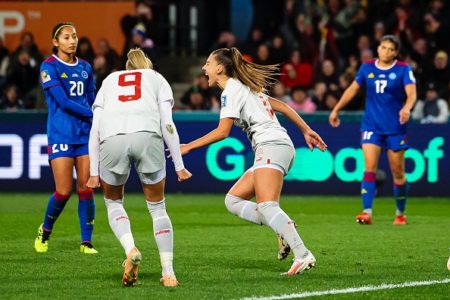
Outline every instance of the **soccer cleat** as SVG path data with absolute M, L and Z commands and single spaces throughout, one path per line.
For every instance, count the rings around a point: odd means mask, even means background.
M 362 225 L 367 225 L 372 224 L 372 218 L 370 214 L 366 212 L 362 212 L 356 216 L 356 222 Z
M 450 256 L 447 263 L 447 267 L 449 271 L 450 269 Z
M 141 254 L 137 248 L 133 248 L 128 254 L 126 259 L 123 264 L 124 268 L 124 273 L 122 278 L 122 282 L 123 286 L 128 287 L 134 286 L 137 281 L 138 277 L 138 268 L 142 258 Z
M 176 278 L 175 275 L 165 275 L 160 279 L 160 283 L 165 287 L 174 287 L 179 286 L 179 283 Z
M 394 220 L 393 224 L 396 225 L 405 225 L 407 224 L 407 220 L 406 215 L 397 215 Z
M 312 253 L 309 250 L 307 254 L 304 258 L 295 258 L 291 267 L 288 271 L 286 275 L 291 276 L 302 273 L 305 271 L 310 269 L 315 266 L 316 262 L 316 260 Z
M 279 235 L 277 233 L 278 245 L 278 260 L 281 260 L 279 261 L 286 259 L 290 253 L 291 249 L 287 242 Z
M 92 244 L 88 242 L 85 242 L 80 245 L 80 252 L 86 254 L 97 254 L 98 252 L 93 246 Z
M 43 226 L 43 224 L 41 224 L 38 229 L 38 234 L 35 240 L 34 247 L 35 247 L 35 251 L 39 253 L 43 253 L 47 252 L 48 248 L 48 241 L 49 235 L 44 233 Z

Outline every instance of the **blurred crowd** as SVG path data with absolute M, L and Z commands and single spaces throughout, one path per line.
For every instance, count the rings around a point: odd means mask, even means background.
M 377 1 L 335 0 L 253 0 L 254 20 L 247 40 L 239 41 L 231 31 L 222 31 L 210 50 L 222 47 L 238 47 L 248 60 L 260 64 L 280 64 L 279 82 L 272 87 L 271 95 L 286 102 L 297 111 L 305 113 L 331 110 L 337 102 L 345 89 L 351 84 L 361 63 L 377 56 L 376 48 L 381 37 L 386 34 L 394 34 L 401 40 L 400 59 L 411 65 L 417 80 L 418 101 L 412 115 L 423 123 L 447 122 L 450 97 L 450 66 L 448 56 L 450 52 L 450 2 L 442 0 L 381 0 Z M 45 108 L 38 81 L 39 66 L 43 57 L 33 39 L 32 33 L 27 32 L 22 35 L 21 44 L 10 53 L 0 40 L 0 86 L 2 93 L 0 108 L 11 111 L 24 108 Z M 110 72 L 122 68 L 125 55 L 131 47 L 141 47 L 151 59 L 155 59 L 157 47 L 153 37 L 155 28 L 151 3 L 147 0 L 136 0 L 136 14 L 123 16 L 121 24 L 126 41 L 120 54 L 110 47 L 107 40 L 99 40 L 95 52 L 88 38 L 80 37 L 78 55 L 92 64 L 96 78 L 97 88 Z M 208 87 L 206 75 L 198 74 L 191 86 L 177 102 L 179 110 L 201 110 L 218 111 L 220 107 L 220 90 Z M 365 95 L 361 94 L 347 106 L 346 110 L 363 110 Z

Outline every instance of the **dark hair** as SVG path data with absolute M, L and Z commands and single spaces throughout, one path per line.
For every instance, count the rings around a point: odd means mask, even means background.
M 52 34 L 52 39 L 58 39 L 59 36 L 63 27 L 70 26 L 74 28 L 75 28 L 74 24 L 70 22 L 62 22 L 57 24 L 53 27 Z M 58 49 L 54 46 L 52 49 L 52 51 L 55 55 L 56 54 Z
M 396 36 L 392 35 L 384 35 L 380 40 L 380 44 L 385 41 L 388 41 L 395 45 L 395 50 L 398 51 L 400 50 L 400 42 L 398 38 Z
M 225 75 L 239 79 L 244 84 L 248 86 L 252 91 L 259 92 L 265 92 L 277 81 L 276 78 L 279 67 L 278 65 L 260 65 L 245 60 L 237 48 L 233 47 L 231 49 L 223 48 L 215 50 L 211 54 L 215 56 L 217 63 L 225 68 Z

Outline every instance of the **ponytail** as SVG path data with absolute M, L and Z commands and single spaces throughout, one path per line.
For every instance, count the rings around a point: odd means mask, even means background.
M 244 59 L 242 55 L 238 49 L 234 47 L 230 48 L 231 49 L 225 48 L 217 49 L 211 53 L 216 56 L 217 62 L 225 68 L 225 75 L 239 79 L 242 83 L 246 85 L 253 91 L 258 93 L 261 92 L 267 92 L 268 89 L 277 82 L 276 76 L 279 75 L 278 70 L 280 65 L 261 65 L 250 62 Z

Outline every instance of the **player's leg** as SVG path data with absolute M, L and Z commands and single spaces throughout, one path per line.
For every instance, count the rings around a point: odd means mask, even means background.
M 92 244 L 92 235 L 94 226 L 95 214 L 95 204 L 93 190 L 86 187 L 87 180 L 89 179 L 89 155 L 75 156 L 75 166 L 77 174 L 77 190 L 79 202 L 78 203 L 78 212 L 81 234 L 81 239 L 80 252 L 87 254 L 94 254 L 98 253 Z
M 363 207 L 363 212 L 356 216 L 356 221 L 361 224 L 372 224 L 372 213 L 373 201 L 375 196 L 376 188 L 376 172 L 378 167 L 378 163 L 381 152 L 382 149 L 380 145 L 369 143 L 363 143 L 362 146 L 363 153 L 365 165 L 364 173 L 363 178 L 361 184 L 361 196 Z
M 57 157 L 50 160 L 50 162 L 56 187 L 56 191 L 50 196 L 46 210 L 43 223 L 38 230 L 38 235 L 35 241 L 35 250 L 40 253 L 47 252 L 48 248 L 48 241 L 54 224 L 63 210 L 70 196 L 73 186 L 73 175 L 74 159 L 70 157 Z
M 405 211 L 407 199 L 408 190 L 408 186 L 405 175 L 405 169 L 404 150 L 394 151 L 389 149 L 387 152 L 389 163 L 393 178 L 393 192 L 396 203 L 397 208 L 396 213 L 396 217 L 394 220 L 394 225 L 402 225 L 406 224 L 406 220 Z
M 261 225 L 264 224 L 263 218 L 257 208 L 257 203 L 250 201 L 255 195 L 254 183 L 253 174 L 253 170 L 249 169 L 239 179 L 228 192 L 225 198 L 225 205 L 229 212 L 239 217 L 240 218 L 255 224 Z
M 288 275 L 294 275 L 302 272 L 314 266 L 315 264 L 315 259 L 311 252 L 306 248 L 296 229 L 295 222 L 280 208 L 279 203 L 280 195 L 283 183 L 283 171 L 272 168 L 258 168 L 254 170 L 254 176 L 256 196 L 256 200 L 258 204 L 258 209 L 263 216 L 266 224 L 270 227 L 288 243 L 294 254 L 294 263 L 288 272 Z
M 166 208 L 164 192 L 166 171 L 165 168 L 157 172 L 150 174 L 139 173 L 149 213 L 152 216 L 154 237 L 159 251 L 162 270 L 162 277 L 160 281 L 163 286 L 170 287 L 178 286 L 178 282 L 175 275 L 173 267 L 173 248 L 174 240 L 173 227 L 170 218 L 167 213 Z

